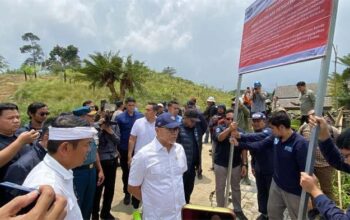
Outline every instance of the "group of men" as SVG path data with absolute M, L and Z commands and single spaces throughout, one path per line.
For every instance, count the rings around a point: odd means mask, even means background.
M 41 193 L 39 199 L 54 202 L 55 206 L 46 207 L 47 213 L 41 213 L 59 219 L 116 219 L 110 212 L 113 199 L 117 165 L 119 156 L 122 175 L 124 197 L 123 201 L 126 206 L 132 203 L 134 210 L 133 215 L 134 219 L 141 219 L 139 208 L 142 200 L 142 219 L 181 219 L 181 210 L 184 204 L 189 203 L 193 192 L 196 173 L 201 171 L 202 138 L 209 124 L 212 140 L 215 147 L 213 151 L 213 167 L 215 175 L 215 186 L 217 206 L 224 207 L 226 182 L 228 172 L 230 147 L 235 145 L 231 176 L 231 193 L 234 212 L 240 220 L 247 219 L 241 207 L 240 179 L 248 173 L 248 149 L 252 157 L 252 171 L 256 179 L 258 194 L 259 219 L 282 219 L 286 208 L 291 219 L 297 219 L 298 209 L 302 187 L 314 197 L 314 207 L 325 217 L 340 215 L 339 209 L 316 187 L 314 179 L 304 173 L 308 143 L 305 138 L 317 121 L 321 125 L 319 157 L 326 166 L 315 166 L 315 173 L 321 176 L 330 171 L 324 167 L 334 166 L 347 172 L 346 161 L 341 160 L 341 154 L 348 156 L 349 140 L 349 132 L 340 135 L 337 142 L 342 151 L 338 152 L 331 139 L 336 139 L 338 135 L 334 129 L 327 124 L 323 118 L 315 117 L 312 108 L 308 110 L 309 124 L 305 123 L 299 132 L 292 130 L 289 115 L 283 110 L 275 111 L 269 119 L 262 110 L 251 112 L 253 133 L 242 129 L 239 120 L 234 121 L 234 110 L 221 105 L 216 106 L 214 97 L 208 97 L 208 108 L 201 114 L 193 99 L 187 102 L 183 115 L 179 116 L 180 104 L 175 101 L 170 101 L 167 106 L 167 112 L 159 112 L 160 104 L 148 103 L 142 115 L 136 108 L 136 100 L 128 97 L 124 103 L 124 111 L 117 111 L 113 114 L 107 111 L 98 112 L 97 106 L 91 101 L 84 102 L 83 106 L 48 120 L 49 107 L 42 103 L 32 103 L 28 108 L 29 123 L 21 128 L 18 107 L 10 103 L 0 103 L 0 181 L 7 181 L 38 189 Z M 8 205 L 1 201 L 0 215 L 6 215 L 5 211 L 11 209 L 11 201 Z M 321 182 L 321 189 L 328 194 L 326 182 L 330 176 Z M 243 101 L 240 100 L 238 113 L 245 114 Z M 39 196 L 34 193 L 30 193 L 29 200 Z M 53 192 L 59 196 L 48 198 Z M 262 88 L 257 82 L 253 87 Z M 100 201 L 104 190 L 103 201 Z
M 207 126 L 204 119 L 190 102 L 183 116 L 179 116 L 179 103 L 175 101 L 168 102 L 167 113 L 159 113 L 159 105 L 155 103 L 147 103 L 143 116 L 136 108 L 136 100 L 128 97 L 125 101 L 125 110 L 113 115 L 109 112 L 97 112 L 97 106 L 91 101 L 84 102 L 82 107 L 76 108 L 72 112 L 62 113 L 54 118 L 48 118 L 50 113 L 47 105 L 37 102 L 30 104 L 27 111 L 30 121 L 20 129 L 19 107 L 11 103 L 1 103 L 0 107 L 1 167 L 0 182 L 6 181 L 32 188 L 38 188 L 43 185 L 51 186 L 55 193 L 62 195 L 66 198 L 67 210 L 65 219 L 116 219 L 110 212 L 113 199 L 117 165 L 119 156 L 122 175 L 124 194 L 124 204 L 128 205 L 131 201 L 135 209 L 134 218 L 140 220 L 139 206 L 140 198 L 139 194 L 131 189 L 141 187 L 135 179 L 142 176 L 131 174 L 141 171 L 134 159 L 138 155 L 142 156 L 142 149 L 149 144 L 156 142 L 161 147 L 169 148 L 169 153 L 176 140 L 184 145 L 176 145 L 181 148 L 175 151 L 175 162 L 171 163 L 168 172 L 162 174 L 172 175 L 176 174 L 179 181 L 170 184 L 172 189 L 180 190 L 180 194 L 174 192 L 178 199 L 176 204 L 177 210 L 174 216 L 179 218 L 179 208 L 189 201 L 194 185 L 195 170 L 199 168 L 202 144 L 202 136 Z M 153 203 L 154 195 L 148 201 L 146 195 L 143 201 L 143 216 L 146 220 L 158 205 Z M 149 165 L 164 169 L 155 160 L 151 160 Z M 173 130 L 167 130 L 168 124 L 175 122 Z M 169 215 L 168 211 L 156 213 L 160 216 Z M 154 193 L 159 190 L 157 187 L 150 190 Z M 5 205 L 5 200 L 1 199 L 1 205 Z M 179 162 L 180 169 L 175 166 Z M 163 190 L 167 195 L 169 190 Z M 100 201 L 103 193 L 103 202 Z

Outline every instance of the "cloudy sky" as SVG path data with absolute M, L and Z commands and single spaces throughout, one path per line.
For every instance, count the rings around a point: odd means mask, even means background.
M 134 58 L 145 62 L 147 66 L 159 71 L 169 66 L 175 68 L 178 76 L 200 83 L 226 90 L 233 90 L 236 86 L 237 74 L 245 8 L 252 4 L 255 0 L 0 0 L 0 55 L 4 56 L 12 68 L 18 68 L 26 57 L 20 53 L 19 49 L 24 43 L 20 36 L 27 32 L 32 32 L 41 38 L 40 44 L 47 55 L 55 45 L 65 46 L 72 44 L 78 47 L 80 57 L 85 58 L 93 52 L 118 51 L 124 56 L 132 54 Z M 243 75 L 243 86 L 251 86 L 255 80 L 260 80 L 265 88 L 270 91 L 277 85 L 295 84 L 296 81 L 317 82 L 320 69 L 320 60 L 281 67 Z M 338 46 L 339 57 L 350 53 L 349 33 L 350 7 L 350 0 L 339 0 L 339 6 L 334 43 Z

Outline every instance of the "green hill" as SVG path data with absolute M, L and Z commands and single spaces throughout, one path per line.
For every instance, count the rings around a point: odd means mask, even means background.
M 25 82 L 23 76 L 17 75 L 15 77 L 8 74 L 0 76 L 0 80 L 6 78 L 11 80 L 15 80 L 16 87 L 11 86 L 12 91 L 8 91 L 10 89 L 1 86 L 1 91 L 7 91 L 8 96 L 4 97 L 0 101 L 8 101 L 13 102 L 19 105 L 23 122 L 27 121 L 26 110 L 27 106 L 32 102 L 39 101 L 46 103 L 49 107 L 51 114 L 56 115 L 60 113 L 69 111 L 81 105 L 83 101 L 90 99 L 99 104 L 102 99 L 109 99 L 110 93 L 107 88 L 94 88 L 89 87 L 89 83 L 84 81 L 73 81 L 65 83 L 61 77 L 53 75 L 39 75 L 37 79 L 31 79 Z M 214 96 L 217 102 L 228 105 L 232 96 L 228 93 L 220 90 L 202 85 L 197 85 L 191 81 L 161 73 L 149 73 L 144 75 L 143 89 L 132 94 L 127 94 L 127 96 L 133 96 L 137 100 L 139 109 L 142 111 L 147 102 L 161 102 L 175 99 L 179 101 L 182 106 L 193 96 L 197 98 L 197 104 L 204 110 L 206 103 L 207 96 Z M 120 86 L 116 84 L 116 89 Z

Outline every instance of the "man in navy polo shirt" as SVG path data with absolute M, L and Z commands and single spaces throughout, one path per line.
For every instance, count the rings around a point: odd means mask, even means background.
M 299 184 L 300 180 L 300 172 L 304 171 L 305 167 L 308 148 L 308 143 L 302 136 L 291 129 L 291 120 L 286 112 L 275 112 L 270 119 L 270 124 L 273 134 L 264 139 L 265 140 L 249 143 L 235 143 L 241 148 L 246 149 L 259 150 L 269 148 L 273 148 L 274 153 L 273 162 L 273 168 L 274 170 L 272 182 L 270 188 L 268 203 L 268 216 L 269 220 L 279 220 L 283 219 L 283 213 L 286 207 L 292 220 L 297 219 L 300 199 L 302 189 Z
M 120 156 L 120 165 L 122 169 L 122 171 L 123 191 L 125 195 L 123 201 L 126 206 L 130 203 L 130 195 L 127 189 L 128 185 L 129 168 L 128 163 L 128 146 L 130 134 L 132 127 L 136 120 L 143 117 L 143 115 L 135 110 L 136 105 L 136 101 L 133 97 L 128 97 L 125 101 L 126 111 L 117 116 L 116 120 L 118 124 L 120 131 L 120 145 L 118 145 L 118 149 Z

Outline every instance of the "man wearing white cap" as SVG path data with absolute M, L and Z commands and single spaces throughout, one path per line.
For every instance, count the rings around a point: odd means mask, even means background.
M 65 116 L 60 116 L 52 123 L 52 127 L 49 128 L 49 139 L 47 148 L 48 152 L 44 158 L 28 175 L 23 184 L 25 186 L 34 188 L 43 185 L 49 185 L 54 188 L 55 193 L 62 195 L 67 198 L 67 213 L 66 220 L 76 220 L 83 219 L 74 191 L 73 184 L 73 173 L 71 169 L 79 166 L 83 163 L 90 148 L 90 143 L 93 137 L 97 132 L 95 128 L 90 127 L 90 124 L 84 119 L 71 115 L 63 115 Z

